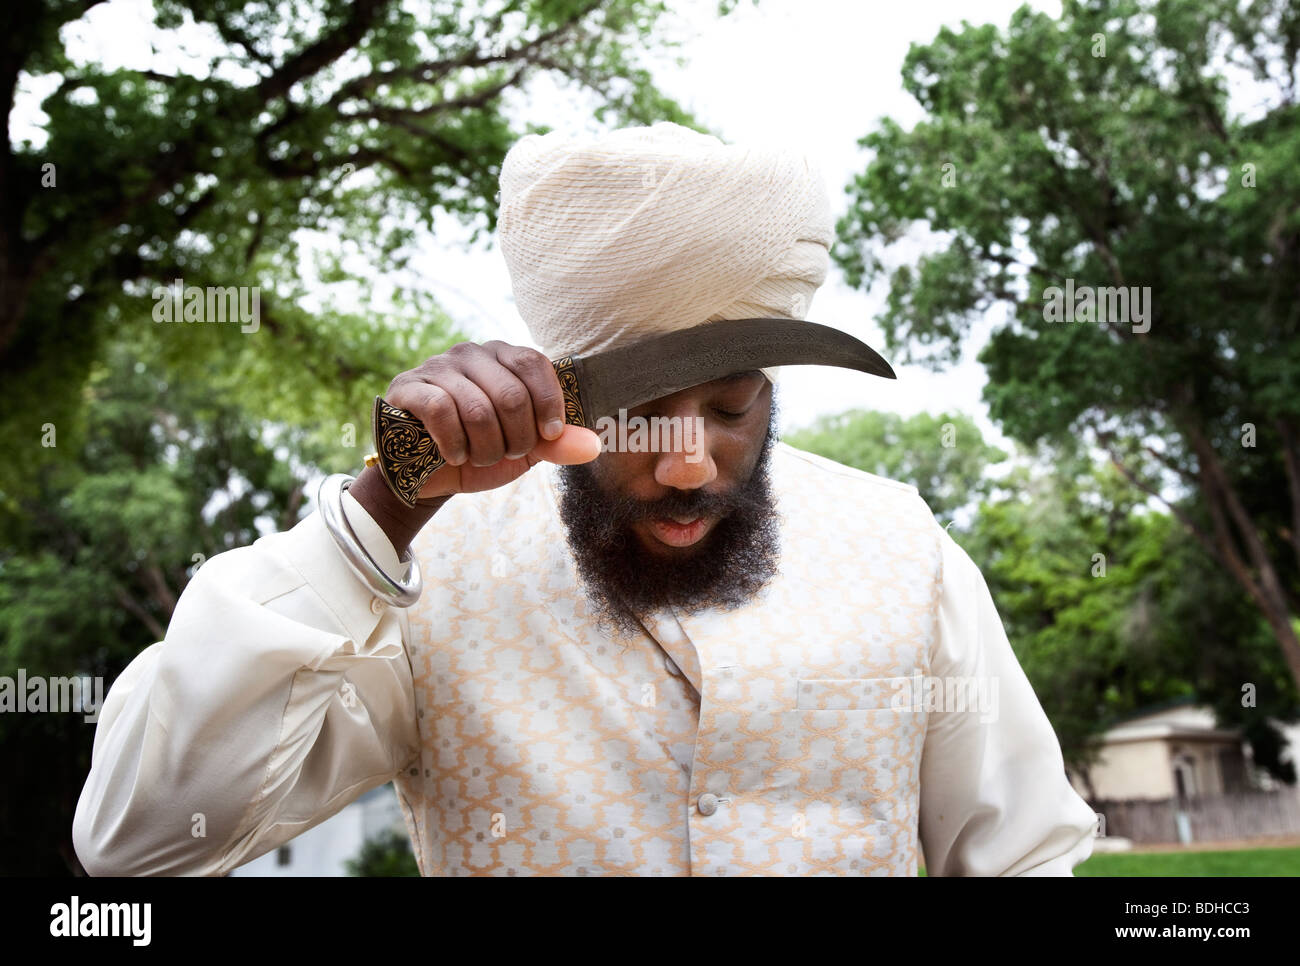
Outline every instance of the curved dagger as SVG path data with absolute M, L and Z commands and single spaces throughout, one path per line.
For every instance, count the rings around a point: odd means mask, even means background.
M 732 374 L 774 366 L 809 364 L 849 368 L 890 379 L 897 378 L 888 363 L 865 343 L 835 328 L 801 320 L 765 318 L 713 322 L 663 334 L 586 357 L 565 357 L 553 362 L 563 392 L 566 423 L 594 429 L 599 419 L 697 385 Z M 377 466 L 387 486 L 409 507 L 415 507 L 418 493 L 430 476 L 445 464 L 432 437 L 415 416 L 376 397 L 372 427 L 377 449 Z

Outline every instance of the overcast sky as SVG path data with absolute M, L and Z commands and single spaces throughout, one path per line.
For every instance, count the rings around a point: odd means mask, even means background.
M 717 0 L 674 0 L 664 26 L 684 41 L 678 52 L 688 59 L 684 69 L 666 60 L 654 71 L 661 87 L 729 142 L 794 144 L 822 168 L 837 218 L 845 209 L 844 185 L 865 165 L 865 153 L 855 145 L 886 114 L 909 126 L 922 117 L 918 107 L 902 90 L 899 71 L 911 43 L 931 41 L 941 26 L 992 22 L 1004 27 L 1023 0 L 914 0 L 905 4 L 857 0 L 764 0 L 756 7 L 743 0 L 738 11 L 720 20 L 714 14 Z M 854 372 L 817 367 L 788 367 L 781 373 L 783 428 L 805 425 L 818 416 L 857 406 L 904 413 L 962 411 L 975 416 L 991 440 L 1002 440 L 987 420 L 980 396 L 985 376 L 973 359 L 989 327 L 988 320 L 969 342 L 964 363 L 938 374 L 910 366 L 895 366 L 899 379 L 892 382 Z M 437 296 L 463 330 L 479 341 L 495 338 L 532 345 L 513 303 L 504 261 L 492 240 L 467 249 L 468 230 L 450 218 L 442 218 L 419 266 L 419 283 Z M 153 43 L 149 0 L 113 0 L 64 30 L 63 39 L 74 59 L 96 60 L 108 67 L 176 69 L 181 58 L 173 45 Z M 884 341 L 873 319 L 884 303 L 883 285 L 868 294 L 848 288 L 833 264 L 827 281 L 814 298 L 808 318 L 846 330 L 881 350 Z M 509 100 L 515 116 L 573 133 L 596 130 L 588 101 L 538 76 L 524 96 Z M 52 82 L 25 86 L 14 112 L 14 139 L 33 136 L 41 115 L 34 105 L 54 87 Z M 184 40 L 193 53 L 204 54 L 205 38 L 188 35 Z M 1031 6 L 1059 16 L 1059 2 L 1032 2 Z M 188 70 L 204 62 L 199 55 Z

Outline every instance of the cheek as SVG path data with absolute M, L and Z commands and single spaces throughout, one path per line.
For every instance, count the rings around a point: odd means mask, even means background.
M 714 430 L 710 435 L 710 446 L 711 454 L 720 471 L 733 478 L 746 478 L 755 466 L 760 455 L 767 429 L 765 420 L 760 429 L 756 421 L 754 425 L 734 426 Z
M 649 464 L 645 454 L 611 451 L 603 453 L 591 464 L 593 474 L 598 483 L 609 492 L 628 493 L 634 491 L 637 479 L 653 472 L 646 469 Z
M 778 439 L 773 421 L 774 415 L 769 403 L 761 407 L 762 411 L 752 425 L 747 426 L 745 437 L 745 451 L 746 479 L 755 470 L 771 435 L 773 444 Z

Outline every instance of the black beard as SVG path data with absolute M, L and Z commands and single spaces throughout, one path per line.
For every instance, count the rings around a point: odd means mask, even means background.
M 675 491 L 660 500 L 645 502 L 609 492 L 599 483 L 590 463 L 560 467 L 560 516 L 567 529 L 569 546 L 599 624 L 631 636 L 643 628 L 641 617 L 664 606 L 673 606 L 688 614 L 711 608 L 733 609 L 751 600 L 776 572 L 779 556 L 779 525 L 769 477 L 770 454 L 777 437 L 777 412 L 773 393 L 772 411 L 765 441 L 750 478 L 730 494 L 719 494 L 703 490 Z M 647 552 L 629 526 L 637 520 L 675 516 L 715 515 L 721 518 L 710 533 L 688 553 L 672 558 Z

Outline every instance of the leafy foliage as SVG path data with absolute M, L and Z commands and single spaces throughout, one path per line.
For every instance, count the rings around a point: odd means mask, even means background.
M 347 875 L 357 877 L 404 877 L 419 876 L 418 866 L 411 850 L 409 838 L 397 830 L 389 830 L 383 834 L 367 839 L 356 857 L 345 862 Z
M 1049 443 L 1065 454 L 1090 446 L 1105 450 L 1137 488 L 1159 496 L 1267 620 L 1295 680 L 1300 683 L 1300 643 L 1292 624 L 1300 604 L 1300 172 L 1300 111 L 1295 88 L 1300 48 L 1300 9 L 1286 0 L 1065 0 L 1060 19 L 1022 7 L 1005 27 L 964 25 L 908 52 L 902 81 L 927 114 L 911 131 L 886 118 L 861 142 L 872 158 L 850 187 L 851 211 L 840 221 L 836 259 L 855 285 L 889 275 L 890 293 L 881 321 L 891 351 L 938 368 L 956 359 L 976 320 L 996 320 L 980 358 L 990 374 L 986 394 L 992 416 L 1011 437 L 1028 444 Z M 1099 323 L 1052 321 L 1046 303 L 1067 286 L 1146 293 L 1149 311 Z M 889 250 L 909 229 L 928 226 L 938 247 L 914 265 L 889 269 Z M 1250 118 L 1229 113 L 1227 75 L 1248 71 L 1263 105 Z
M 901 480 L 915 485 L 940 522 L 950 521 L 955 510 L 970 504 L 991 489 L 992 483 L 986 469 L 1006 459 L 1006 453 L 985 443 L 974 421 L 962 414 L 935 416 L 923 413 L 907 419 L 891 413 L 855 410 L 817 420 L 811 427 L 788 435 L 785 440 L 791 445 L 887 478 Z
M 440 210 L 488 233 L 494 228 L 501 159 L 518 136 L 544 127 L 514 128 L 508 118 L 509 98 L 544 73 L 590 97 L 600 118 L 617 123 L 694 120 L 656 89 L 640 61 L 645 49 L 667 44 L 655 31 L 666 6 L 653 0 L 316 0 L 310 3 L 159 0 L 154 11 L 166 67 L 112 70 L 71 60 L 59 31 L 99 4 L 54 0 L 43 5 L 0 5 L 0 89 L 12 131 L 11 95 L 19 82 L 59 81 L 42 103 L 44 143 L 6 138 L 0 152 L 0 374 L 12 400 L 0 419 L 0 443 L 36 463 L 58 458 L 33 443 L 42 424 L 55 423 L 69 440 L 85 431 L 79 388 L 121 333 L 155 328 L 160 339 L 176 336 L 151 320 L 154 291 L 178 278 L 191 286 L 260 287 L 262 320 L 256 333 L 210 323 L 188 326 L 166 361 L 171 379 L 226 379 L 239 386 L 249 411 L 263 415 L 265 398 L 310 398 L 339 423 L 347 418 L 347 392 L 362 374 L 391 378 L 398 370 L 373 368 L 376 345 L 395 339 L 372 317 L 360 320 L 315 310 L 298 275 L 310 241 L 337 255 L 349 249 L 390 273 L 416 265 L 414 240 L 428 235 Z M 0 466 L 0 501 L 21 491 L 30 472 Z M 181 30 L 208 39 L 196 52 L 181 44 Z M 405 369 L 429 353 L 408 345 Z

